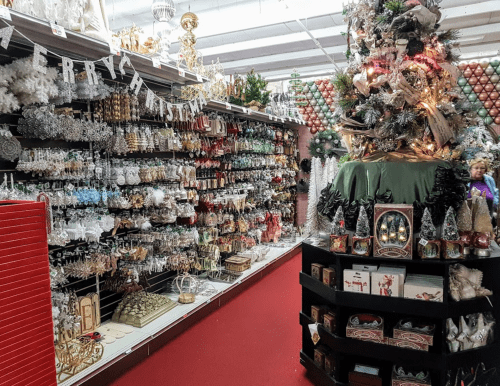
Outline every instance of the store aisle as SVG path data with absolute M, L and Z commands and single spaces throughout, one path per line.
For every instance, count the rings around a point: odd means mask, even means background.
M 301 345 L 301 328 L 299 324 L 299 312 L 301 308 L 301 288 L 299 284 L 299 273 L 301 266 L 301 254 L 299 253 L 290 260 L 272 272 L 247 290 L 182 334 L 146 360 L 136 366 L 114 382 L 112 386 L 235 386 L 305 386 L 313 384 L 305 377 L 306 370 L 300 365 L 299 356 Z

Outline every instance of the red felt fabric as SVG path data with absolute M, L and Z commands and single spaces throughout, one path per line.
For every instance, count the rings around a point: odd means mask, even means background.
M 306 371 L 300 364 L 299 354 L 301 347 L 301 327 L 299 323 L 299 314 L 301 307 L 301 288 L 298 275 L 301 268 L 301 254 L 299 253 L 251 287 L 170 342 L 156 353 L 127 372 L 114 382 L 112 386 L 152 386 L 179 385 L 228 386 L 257 386 L 261 385 L 286 386 L 303 386 L 314 385 L 305 376 Z

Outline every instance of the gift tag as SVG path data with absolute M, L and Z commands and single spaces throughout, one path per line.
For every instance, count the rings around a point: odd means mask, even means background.
M 252 109 L 248 108 L 247 113 L 249 114 L 247 115 L 252 115 Z
M 243 113 L 247 113 L 247 109 L 244 107 L 242 107 L 242 111 Z
M 319 342 L 320 338 L 318 331 L 317 323 L 313 324 L 309 324 L 308 327 L 310 331 L 312 340 L 315 346 L 318 342 Z
M 160 69 L 161 69 L 161 67 L 160 58 L 158 57 L 153 57 L 151 58 L 153 66 L 154 67 Z
M 273 118 L 273 117 L 270 113 L 269 116 L 269 120 L 271 120 L 272 122 Z
M 63 38 L 67 38 L 66 33 L 64 27 L 61 26 L 56 24 L 53 22 L 50 23 L 50 24 L 53 34 Z
M 110 53 L 113 55 L 120 56 L 120 53 L 121 47 L 117 45 L 112 42 L 110 42 L 109 45 L 110 49 Z
M 9 8 L 4 6 L 0 6 L 0 18 L 11 21 L 12 20 L 11 17 Z
M 227 101 L 226 103 L 226 108 L 227 110 L 231 110 L 231 106 Z
M 185 70 L 180 68 L 178 68 L 178 70 L 179 76 L 184 77 L 185 77 Z
M 203 81 L 203 79 L 201 75 L 200 74 L 196 74 L 197 81 L 202 83 Z
M 281 118 L 281 122 L 284 123 L 285 122 L 284 118 Z
M 425 246 L 428 244 L 428 241 L 424 239 L 421 239 L 419 242 L 420 245 Z

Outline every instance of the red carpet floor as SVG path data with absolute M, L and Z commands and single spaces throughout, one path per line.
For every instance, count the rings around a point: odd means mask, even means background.
M 275 386 L 301 386 L 314 385 L 305 376 L 306 371 L 300 363 L 299 354 L 301 347 L 301 327 L 299 323 L 299 312 L 301 308 L 301 288 L 299 284 L 299 274 L 301 267 L 301 253 L 291 259 L 225 305 L 177 337 L 147 359 L 131 369 L 111 385 L 116 386 L 248 386 L 270 385 Z

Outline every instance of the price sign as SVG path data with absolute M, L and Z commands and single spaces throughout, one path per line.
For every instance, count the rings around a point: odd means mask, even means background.
M 161 67 L 160 58 L 158 57 L 153 57 L 151 58 L 153 66 L 154 67 L 160 69 L 161 69 Z
M 185 70 L 184 70 L 180 68 L 178 68 L 178 70 L 179 76 L 184 77 L 185 77 Z
M 115 44 L 112 42 L 110 42 L 109 45 L 110 49 L 110 53 L 113 55 L 120 56 L 120 52 L 121 48 L 120 46 Z
M 232 106 L 231 108 L 231 103 L 230 105 L 227 101 L 226 103 L 225 106 L 226 104 L 226 109 L 229 110 L 231 110 Z
M 200 74 L 196 74 L 197 81 L 199 82 L 203 82 L 203 79 L 201 75 Z
M 242 108 L 243 113 L 247 113 L 247 109 L 243 107 Z
M 11 17 L 9 8 L 8 8 L 4 6 L 0 6 L 0 18 L 11 21 L 12 20 Z
M 273 118 L 273 117 L 270 113 L 269 116 L 269 120 L 271 120 L 272 122 Z
M 51 29 L 54 35 L 64 38 L 67 38 L 66 33 L 64 27 L 63 27 L 52 22 L 50 23 Z
M 248 108 L 247 113 L 249 114 L 247 115 L 252 115 L 252 109 Z
M 281 118 L 281 122 L 284 123 L 285 122 L 284 118 Z

